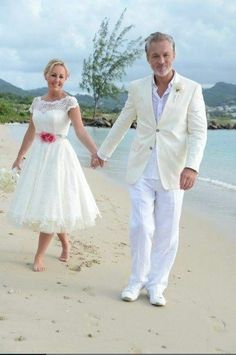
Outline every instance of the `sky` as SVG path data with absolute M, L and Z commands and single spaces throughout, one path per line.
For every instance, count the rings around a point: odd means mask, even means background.
M 109 19 L 109 29 L 111 30 L 125 8 L 126 10 L 122 26 L 134 25 L 134 26 L 127 36 L 128 41 L 141 36 L 145 39 L 150 33 L 158 31 L 171 34 L 175 38 L 176 48 L 176 58 L 174 67 L 179 73 L 200 83 L 205 87 L 209 87 L 220 81 L 236 84 L 236 0 L 73 0 L 0 0 L 0 78 L 25 90 L 46 86 L 43 74 L 44 68 L 50 59 L 57 58 L 64 60 L 69 68 L 70 76 L 64 88 L 72 94 L 83 93 L 79 85 L 81 77 L 83 62 L 92 52 L 94 35 L 98 30 L 102 21 L 105 17 Z M 126 87 L 129 81 L 137 79 L 150 74 L 151 71 L 144 54 L 126 69 L 126 73 L 119 84 Z

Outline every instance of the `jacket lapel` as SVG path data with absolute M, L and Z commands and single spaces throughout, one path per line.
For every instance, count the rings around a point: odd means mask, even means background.
M 156 126 L 156 122 L 154 113 L 153 109 L 152 94 L 152 83 L 153 77 L 152 75 L 148 77 L 147 78 L 143 84 L 142 93 L 143 102 L 145 103 L 145 111 L 146 109 L 145 116 L 149 119 L 150 119 L 153 126 Z
M 170 111 L 171 110 L 175 109 L 176 103 L 177 103 L 176 100 L 178 99 L 178 95 L 179 95 L 176 91 L 176 87 L 181 81 L 181 79 L 178 73 L 175 72 L 175 75 L 172 87 L 167 100 L 163 111 L 160 117 L 158 125 L 160 125 L 165 119 Z
M 180 76 L 176 71 L 172 87 L 163 111 L 161 115 L 158 124 L 156 121 L 154 112 L 153 108 L 152 93 L 153 79 L 153 75 L 147 77 L 145 81 L 142 84 L 142 97 L 143 101 L 145 104 L 145 117 L 150 120 L 152 125 L 155 127 L 161 125 L 167 116 L 168 118 L 168 114 L 171 110 L 175 109 L 177 103 L 178 97 L 179 94 L 176 91 L 176 87 L 179 83 L 181 86 L 181 78 Z

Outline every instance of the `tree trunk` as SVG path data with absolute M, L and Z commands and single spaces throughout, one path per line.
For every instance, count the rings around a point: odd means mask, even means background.
M 93 115 L 93 119 L 95 119 L 95 116 L 97 111 L 98 103 L 99 99 L 95 98 L 94 99 L 94 106 Z

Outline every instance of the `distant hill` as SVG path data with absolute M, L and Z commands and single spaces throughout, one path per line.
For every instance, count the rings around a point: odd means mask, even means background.
M 211 88 L 207 89 L 203 89 L 203 93 L 206 105 L 212 107 L 216 106 L 231 105 L 236 104 L 236 85 L 222 82 L 218 82 Z M 26 96 L 40 96 L 44 95 L 47 91 L 46 87 L 30 90 L 24 90 L 9 83 L 1 79 L 0 80 L 0 93 L 10 93 L 25 97 Z M 116 99 L 109 97 L 101 99 L 100 107 L 107 110 L 114 111 L 119 111 L 123 107 L 125 102 L 127 98 L 127 92 L 123 91 L 118 96 Z M 88 106 L 93 106 L 93 100 L 91 96 L 84 94 L 77 94 L 76 97 L 81 105 Z
M 29 90 L 26 91 L 27 95 L 33 96 L 34 97 L 38 96 L 42 96 L 47 93 L 47 87 L 43 87 L 41 88 L 40 88 Z
M 211 106 L 216 106 L 229 105 L 236 104 L 236 85 L 222 82 L 217 82 L 212 88 L 203 90 L 204 100 L 205 98 L 206 105 Z
M 24 96 L 25 90 L 24 90 L 13 85 L 1 79 L 0 80 L 0 93 L 10 93 L 22 96 Z
M 117 98 L 108 97 L 102 98 L 99 104 L 99 107 L 106 110 L 110 111 L 114 111 L 117 112 L 121 110 L 124 105 L 127 98 L 127 91 L 126 93 L 125 91 L 118 94 Z M 75 96 L 80 104 L 81 105 L 87 106 L 89 107 L 93 106 L 93 99 L 91 96 L 87 95 L 83 95 L 77 94 Z
M 80 105 L 89 106 L 87 107 L 93 106 L 93 98 L 89 95 L 85 94 L 79 95 L 81 94 L 76 94 L 75 96 L 77 99 Z
M 236 105 L 236 85 L 222 82 L 218 82 L 211 88 L 207 89 L 203 89 L 203 94 L 206 105 L 211 107 L 227 105 Z M 116 100 L 110 97 L 101 99 L 101 107 L 109 110 L 120 111 L 124 105 L 127 98 L 127 92 L 120 92 Z M 76 96 L 78 100 L 81 104 L 88 105 L 92 105 L 93 101 L 91 96 L 87 95 L 81 95 L 77 94 Z
M 25 90 L 15 86 L 1 79 L 0 80 L 0 93 L 10 93 L 25 97 L 26 96 L 34 96 L 32 97 L 44 95 L 47 91 L 47 89 L 46 87 L 29 90 Z

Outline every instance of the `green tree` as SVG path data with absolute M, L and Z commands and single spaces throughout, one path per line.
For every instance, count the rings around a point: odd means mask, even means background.
M 6 100 L 2 98 L 0 98 L 0 116 L 2 116 L 10 114 L 12 112 L 12 108 L 9 102 Z
M 132 64 L 143 52 L 143 42 L 142 37 L 128 41 L 126 38 L 127 33 L 135 26 L 131 25 L 122 28 L 122 23 L 126 9 L 125 9 L 120 16 L 112 31 L 109 34 L 109 20 L 106 18 L 102 21 L 98 32 L 93 39 L 93 52 L 83 63 L 82 80 L 79 86 L 93 96 L 94 103 L 93 118 L 95 117 L 100 99 L 107 96 L 115 97 L 119 93 L 119 89 L 115 84 L 116 80 L 121 80 L 126 68 Z

